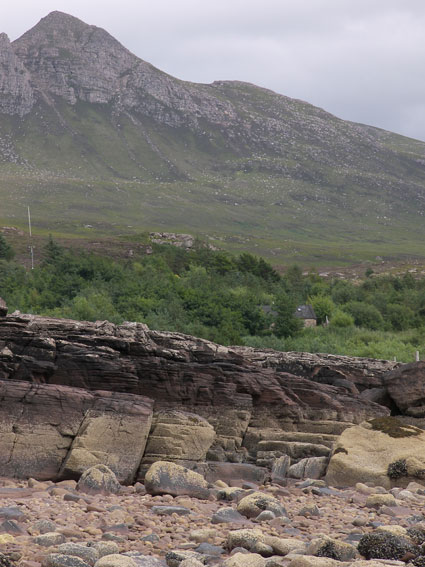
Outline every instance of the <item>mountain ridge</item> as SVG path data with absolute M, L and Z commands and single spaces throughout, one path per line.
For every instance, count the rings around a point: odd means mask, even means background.
M 165 229 L 205 233 L 217 238 L 247 240 L 262 253 L 273 249 L 278 257 L 297 254 L 296 249 L 318 248 L 317 240 L 332 254 L 340 257 L 339 246 L 346 250 L 358 239 L 356 246 L 368 248 L 361 258 L 386 252 L 421 254 L 420 247 L 407 235 L 412 224 L 423 234 L 422 218 L 425 213 L 425 144 L 372 127 L 343 121 L 324 110 L 249 83 L 225 80 L 202 85 L 176 79 L 137 57 L 103 29 L 89 25 L 72 16 L 57 11 L 50 14 L 12 43 L 3 33 L 0 37 L 0 197 L 4 205 L 0 220 L 22 219 L 26 203 L 32 206 L 40 228 L 52 227 L 52 215 L 71 233 L 80 232 L 83 222 L 110 228 L 130 225 L 149 230 Z M 390 224 L 396 229 L 391 237 Z

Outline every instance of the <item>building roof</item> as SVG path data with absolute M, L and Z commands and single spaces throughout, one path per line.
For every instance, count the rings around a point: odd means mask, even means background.
M 317 319 L 316 315 L 312 306 L 313 305 L 301 305 L 296 308 L 295 315 L 294 313 L 295 317 L 302 319 Z

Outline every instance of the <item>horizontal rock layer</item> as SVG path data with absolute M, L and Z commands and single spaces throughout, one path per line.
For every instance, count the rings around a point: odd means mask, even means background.
M 128 323 L 118 326 L 105 322 L 90 323 L 22 315 L 0 317 L 0 383 L 4 392 L 0 404 L 3 439 L 1 474 L 47 478 L 58 476 L 76 477 L 88 466 L 99 463 L 109 465 L 124 483 L 136 478 L 140 463 L 146 467 L 156 460 L 171 460 L 191 466 L 206 461 L 243 463 L 271 467 L 274 459 L 288 453 L 296 461 L 302 458 L 328 455 L 334 439 L 347 425 L 390 413 L 388 409 L 350 392 L 347 388 L 317 383 L 311 379 L 259 365 L 239 351 L 181 334 L 152 331 L 141 323 Z M 153 425 L 148 439 L 152 417 Z

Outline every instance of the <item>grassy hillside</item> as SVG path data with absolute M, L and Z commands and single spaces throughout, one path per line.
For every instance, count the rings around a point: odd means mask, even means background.
M 345 122 L 307 103 L 288 98 L 250 84 L 227 81 L 202 86 L 173 79 L 132 55 L 103 31 L 56 12 L 12 45 L 30 74 L 36 102 L 28 114 L 0 114 L 0 225 L 25 227 L 27 206 L 31 207 L 35 233 L 77 238 L 115 238 L 162 230 L 208 236 L 219 247 L 236 251 L 249 250 L 267 257 L 278 265 L 296 260 L 305 265 L 343 265 L 376 258 L 425 258 L 424 240 L 425 186 L 425 143 L 366 126 Z M 102 54 L 117 85 L 106 98 L 103 71 L 92 55 L 97 49 Z M 86 52 L 81 33 L 94 43 Z M 50 34 L 51 26 L 60 26 L 61 33 Z M 89 102 L 104 95 L 107 102 Z M 46 57 L 39 46 L 48 46 Z M 88 75 L 81 74 L 85 67 L 91 70 Z M 63 76 L 51 70 L 59 67 Z M 68 101 L 71 92 L 75 103 Z

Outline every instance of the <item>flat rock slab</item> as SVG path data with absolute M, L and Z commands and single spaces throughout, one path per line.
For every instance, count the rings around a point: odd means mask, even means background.
M 151 509 L 152 513 L 159 515 L 164 516 L 175 514 L 181 516 L 190 514 L 191 510 L 185 507 L 179 506 L 153 506 Z
M 0 507 L 0 519 L 2 518 L 6 520 L 10 520 L 23 521 L 26 517 L 25 513 L 23 512 L 21 508 L 13 506 L 9 506 L 11 507 Z
M 211 521 L 212 524 L 227 523 L 244 523 L 248 522 L 247 518 L 241 514 L 235 509 L 230 507 L 226 507 L 219 510 L 212 516 Z

